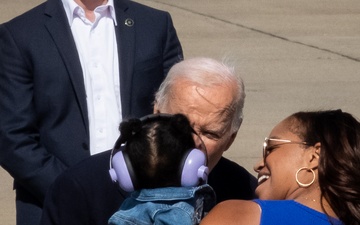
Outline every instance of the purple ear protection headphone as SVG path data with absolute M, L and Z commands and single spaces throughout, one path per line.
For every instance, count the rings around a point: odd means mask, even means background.
M 125 150 L 127 144 L 123 143 L 119 143 L 121 138 L 119 137 L 115 144 L 114 148 L 113 148 L 110 160 L 110 169 L 109 171 L 111 178 L 114 182 L 118 182 L 120 188 L 128 192 L 134 191 L 134 190 L 139 188 L 136 176 L 135 176 L 131 162 Z M 202 151 L 198 149 L 194 148 L 189 150 L 185 155 L 179 169 L 179 176 L 180 182 L 182 187 L 193 187 L 198 185 L 202 182 L 207 184 L 207 181 L 209 170 L 207 166 L 207 158 L 206 154 Z M 143 121 L 156 120 L 165 117 L 169 117 L 172 115 L 164 114 L 154 114 L 143 117 L 139 120 Z

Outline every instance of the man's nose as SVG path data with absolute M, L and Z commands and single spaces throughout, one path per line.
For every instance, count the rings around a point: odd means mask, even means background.
M 193 136 L 196 148 L 200 149 L 201 150 L 206 150 L 206 148 L 203 141 L 202 140 L 198 135 L 194 134 Z

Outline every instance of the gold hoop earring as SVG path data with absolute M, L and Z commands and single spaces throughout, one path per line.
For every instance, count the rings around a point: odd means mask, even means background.
M 315 174 L 314 170 L 310 168 L 305 167 L 301 167 L 303 168 L 298 169 L 295 176 L 296 177 L 296 181 L 299 186 L 302 187 L 308 187 L 312 185 L 314 183 L 316 175 Z M 301 171 L 304 170 L 312 172 L 313 176 L 313 178 L 311 182 L 306 184 L 303 183 L 299 181 L 298 176 L 299 172 Z

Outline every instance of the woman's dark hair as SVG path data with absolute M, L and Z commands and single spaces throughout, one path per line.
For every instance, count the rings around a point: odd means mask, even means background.
M 331 110 L 329 111 L 307 112 L 298 112 L 289 117 L 292 121 L 291 130 L 305 141 L 313 145 L 319 142 L 321 146 L 318 169 L 319 183 L 322 195 L 329 203 L 331 207 L 342 222 L 347 225 L 351 225 L 360 224 L 360 122 L 350 114 L 339 110 Z
M 125 150 L 132 164 L 133 169 L 138 181 L 139 188 L 153 188 L 175 186 L 181 186 L 181 181 L 180 177 L 181 171 L 181 165 L 188 152 L 196 147 L 193 137 L 194 132 L 187 117 L 181 114 L 170 115 L 168 114 L 154 114 L 149 117 L 138 119 L 132 119 L 122 122 L 119 129 L 121 133 L 121 142 L 126 144 Z

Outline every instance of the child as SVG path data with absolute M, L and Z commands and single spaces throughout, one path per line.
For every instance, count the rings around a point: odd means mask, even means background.
M 109 220 L 109 225 L 132 224 L 182 224 L 187 225 L 200 223 L 201 218 L 215 205 L 215 195 L 211 187 L 207 183 L 208 169 L 206 165 L 206 152 L 196 149 L 195 140 L 199 140 L 186 117 L 181 114 L 172 115 L 164 114 L 154 114 L 138 119 L 131 119 L 120 124 L 121 135 L 116 143 L 112 154 L 110 174 L 113 180 L 118 182 L 121 188 L 132 193 L 123 203 L 120 208 Z

